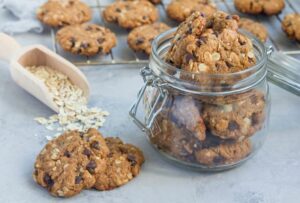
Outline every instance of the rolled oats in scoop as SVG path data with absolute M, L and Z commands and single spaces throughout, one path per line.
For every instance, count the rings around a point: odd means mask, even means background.
M 48 118 L 40 117 L 34 118 L 38 123 L 43 125 L 49 130 L 53 131 L 57 131 L 57 136 L 64 131 L 73 130 L 77 130 L 81 132 L 86 132 L 90 128 L 95 128 L 97 129 L 103 125 L 105 121 L 105 117 L 109 115 L 109 113 L 100 109 L 95 107 L 91 108 L 87 107 L 87 100 L 83 92 L 79 87 L 75 86 L 67 76 L 56 70 L 52 68 L 45 66 L 33 66 L 25 68 L 29 71 L 35 76 L 39 78 L 46 86 L 53 95 L 54 101 L 59 108 L 59 113 L 53 115 Z M 50 140 L 53 138 L 48 136 L 47 139 Z

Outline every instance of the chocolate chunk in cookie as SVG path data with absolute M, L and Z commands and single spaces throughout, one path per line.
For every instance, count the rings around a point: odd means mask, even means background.
M 169 29 L 170 29 L 170 27 L 163 23 L 159 22 L 153 24 L 141 26 L 134 29 L 129 33 L 128 38 L 128 43 L 131 48 L 135 51 L 140 51 L 144 52 L 149 55 L 150 55 L 151 51 L 151 45 L 154 38 L 163 32 Z
M 248 139 L 241 142 L 228 143 L 224 143 L 217 146 L 211 147 L 197 151 L 195 154 L 196 160 L 201 164 L 203 164 L 209 166 L 214 166 L 235 163 L 247 157 L 251 152 L 251 143 Z
M 262 24 L 258 22 L 254 21 L 250 19 L 245 18 L 241 18 L 239 22 L 239 27 L 253 34 L 254 35 L 263 42 L 267 42 L 266 41 L 268 37 L 268 32 L 265 26 Z
M 277 14 L 281 12 L 285 6 L 285 1 L 283 0 L 234 0 L 235 7 L 240 11 L 244 13 L 255 14 L 261 14 L 273 15 Z
M 245 93 L 229 96 L 212 98 L 208 103 L 204 105 L 203 110 L 203 117 L 206 125 L 209 131 L 213 134 L 223 139 L 237 139 L 242 140 L 252 135 L 262 128 L 264 124 L 266 112 L 266 107 L 264 94 L 259 91 L 250 91 Z
M 107 28 L 98 25 L 92 24 L 84 24 L 80 25 L 74 25 L 65 27 L 58 31 L 56 38 L 60 45 L 63 49 L 72 53 L 81 55 L 90 56 L 98 54 L 105 54 L 109 53 L 112 48 L 116 45 L 116 37 L 114 33 Z
M 99 133 L 96 129 L 90 129 L 88 132 L 83 134 L 76 131 L 68 132 L 49 142 L 40 153 L 37 158 L 34 166 L 35 170 L 33 177 L 36 182 L 43 187 L 47 188 L 52 195 L 63 197 L 69 197 L 78 193 L 83 189 L 89 188 L 93 187 L 96 181 L 95 174 L 106 171 L 107 163 L 106 158 L 109 152 L 108 148 L 103 137 Z M 97 148 L 93 147 L 97 143 Z
M 214 4 L 212 4 L 210 0 L 172 0 L 172 2 L 168 5 L 167 9 L 167 13 L 169 17 L 180 22 L 184 21 L 186 18 L 190 16 L 193 12 L 198 11 L 207 16 L 211 16 L 217 10 Z
M 238 32 L 238 27 L 239 17 L 235 15 L 229 15 L 220 11 L 214 14 L 210 17 L 206 18 L 198 12 L 193 13 L 187 20 L 180 25 L 172 42 L 172 45 L 166 56 L 166 60 L 176 66 L 190 73 L 198 73 L 221 74 L 237 72 L 244 70 L 256 64 L 253 45 L 249 38 Z M 201 81 L 203 78 L 191 77 L 190 80 Z M 182 77 L 184 80 L 184 75 Z
M 158 11 L 155 7 L 154 5 L 147 1 L 117 1 L 106 7 L 104 11 L 103 10 L 103 15 L 104 19 L 108 22 L 113 22 L 124 28 L 130 29 L 155 22 L 158 18 Z
M 96 174 L 96 182 L 94 186 L 97 190 L 110 190 L 125 184 L 138 175 L 140 171 L 142 165 L 144 161 L 144 157 L 142 151 L 136 147 L 130 144 L 125 144 L 118 138 L 105 138 L 107 145 L 110 150 L 110 154 L 108 155 L 107 162 L 106 171 Z
M 48 0 L 45 4 L 40 7 L 37 12 L 37 18 L 42 22 L 47 25 L 55 27 L 59 27 L 69 25 L 80 24 L 89 21 L 91 18 L 91 11 L 89 7 L 84 3 L 77 0 Z
M 285 33 L 292 39 L 296 39 L 296 40 L 300 41 L 300 14 L 289 14 L 285 16 L 282 22 L 282 28 Z

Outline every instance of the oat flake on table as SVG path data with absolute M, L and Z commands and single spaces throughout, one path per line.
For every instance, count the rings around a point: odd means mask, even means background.
M 45 126 L 48 130 L 57 132 L 54 136 L 46 136 L 47 139 L 50 140 L 59 135 L 65 131 L 72 130 L 76 130 L 84 132 L 91 128 L 95 128 L 97 129 L 103 125 L 105 121 L 105 117 L 109 115 L 109 113 L 98 108 L 87 108 L 87 101 L 82 90 L 78 87 L 73 84 L 67 76 L 63 74 L 56 70 L 46 66 L 33 66 L 25 68 L 29 71 L 41 80 L 42 80 L 50 92 L 53 96 L 53 99 L 59 108 L 59 113 L 53 115 L 48 118 L 40 117 L 34 118 L 38 123 Z

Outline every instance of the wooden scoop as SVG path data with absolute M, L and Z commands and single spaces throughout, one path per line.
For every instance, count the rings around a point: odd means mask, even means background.
M 72 83 L 82 89 L 84 93 L 84 95 L 88 100 L 89 94 L 89 84 L 86 78 L 82 72 L 78 68 L 68 61 L 47 48 L 41 45 L 34 45 L 26 47 L 22 47 L 11 37 L 5 34 L 0 33 L 0 59 L 10 62 L 10 69 L 11 75 L 15 82 L 21 87 L 34 96 L 53 110 L 57 112 L 59 111 L 58 107 L 53 101 L 53 95 L 49 91 L 45 84 L 35 76 L 23 67 L 32 66 L 47 66 L 57 70 L 68 76 Z

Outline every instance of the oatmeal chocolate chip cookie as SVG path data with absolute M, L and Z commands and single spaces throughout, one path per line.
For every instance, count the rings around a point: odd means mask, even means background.
M 193 12 L 197 11 L 201 12 L 205 15 L 207 16 L 211 16 L 217 10 L 215 6 L 212 4 L 210 0 L 172 0 L 172 2 L 168 5 L 167 9 L 167 13 L 169 17 L 180 22 L 184 21 L 186 18 L 190 16 Z
M 147 1 L 117 1 L 106 7 L 104 11 L 103 10 L 103 15 L 104 19 L 108 22 L 114 22 L 124 28 L 130 29 L 155 22 L 158 18 L 158 11 L 155 7 L 154 5 Z
M 47 25 L 55 27 L 62 27 L 60 26 L 79 24 L 89 21 L 91 18 L 91 11 L 89 7 L 84 3 L 79 1 L 80 0 L 48 0 L 45 4 L 40 7 L 37 12 L 37 18 L 42 22 Z
M 108 29 L 94 24 L 83 24 L 81 25 L 75 25 L 67 26 L 58 31 L 56 36 L 57 40 L 63 49 L 72 53 L 81 55 L 90 56 L 97 54 L 105 54 L 109 53 L 112 48 L 116 45 L 116 38 L 115 34 Z
M 37 158 L 34 166 L 35 170 L 33 177 L 36 182 L 43 187 L 47 188 L 52 195 L 63 197 L 69 197 L 79 193 L 82 189 L 94 187 L 92 186 L 96 183 L 95 174 L 102 172 L 106 170 L 106 158 L 109 152 L 108 148 L 103 137 L 99 133 L 96 129 L 91 129 L 86 133 L 80 133 L 76 131 L 68 132 L 49 142 L 40 153 Z
M 128 43 L 131 48 L 135 51 L 140 51 L 144 52 L 149 55 L 150 55 L 151 51 L 151 45 L 154 38 L 163 32 L 171 28 L 165 24 L 160 22 L 156 22 L 156 23 L 150 25 L 146 25 L 139 27 L 136 28 L 131 31 L 128 36 Z
M 235 15 L 232 16 L 220 11 L 207 18 L 204 17 L 198 12 L 193 13 L 178 29 L 172 42 L 172 45 L 166 56 L 166 61 L 190 73 L 198 73 L 221 74 L 237 72 L 244 70 L 256 64 L 253 45 L 250 39 L 238 32 L 238 25 L 239 17 Z M 196 78 L 186 78 L 195 81 L 203 79 L 195 77 Z
M 285 6 L 285 1 L 283 0 L 234 0 L 235 7 L 240 11 L 244 13 L 255 14 L 259 14 L 261 13 L 269 15 L 273 15 L 277 14 L 281 12 Z
M 212 166 L 226 164 L 231 164 L 241 160 L 247 157 L 251 152 L 251 143 L 249 139 L 240 142 L 226 143 L 200 150 L 196 152 L 195 153 L 196 160 L 201 164 L 207 165 L 208 166 Z
M 239 27 L 253 34 L 254 35 L 263 42 L 267 42 L 266 41 L 268 37 L 268 32 L 265 26 L 262 24 L 258 22 L 254 21 L 250 19 L 245 18 L 241 18 L 239 22 Z
M 203 118 L 207 128 L 213 134 L 223 139 L 237 139 L 242 140 L 252 135 L 256 132 L 261 129 L 264 124 L 265 117 L 266 111 L 265 98 L 264 94 L 259 91 L 250 91 L 242 94 L 215 98 L 214 100 L 212 97 L 210 102 L 204 105 L 203 110 Z
M 96 182 L 94 186 L 97 190 L 110 190 L 125 184 L 138 175 L 140 171 L 142 165 L 144 161 L 144 157 L 142 151 L 136 147 L 130 144 L 125 144 L 118 138 L 104 138 L 110 150 L 110 154 L 108 155 L 107 162 L 107 166 L 105 171 L 97 174 L 96 177 Z
M 285 33 L 292 39 L 296 39 L 296 40 L 300 41 L 300 14 L 290 14 L 286 15 L 282 22 L 282 28 Z

